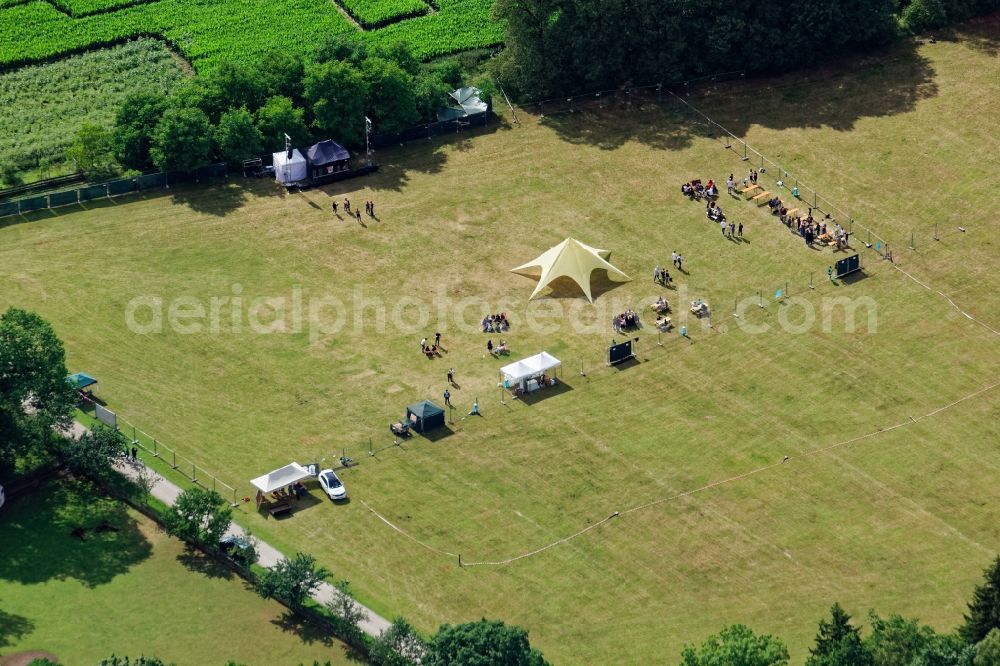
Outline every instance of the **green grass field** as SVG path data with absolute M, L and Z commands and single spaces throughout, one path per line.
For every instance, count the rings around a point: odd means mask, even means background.
M 857 616 L 869 608 L 912 615 L 940 629 L 954 628 L 982 568 L 996 553 L 1000 527 L 991 508 L 997 499 L 999 388 L 922 418 L 998 381 L 997 336 L 964 316 L 943 298 L 867 251 L 865 278 L 847 283 L 825 281 L 833 253 L 810 249 L 762 210 L 722 197 L 723 209 L 746 226 L 747 243 L 729 242 L 677 188 L 690 177 L 723 179 L 747 167 L 681 104 L 644 104 L 539 118 L 519 111 L 520 124 L 384 152 L 377 176 L 298 195 L 259 182 L 152 194 L 9 221 L 0 231 L 0 304 L 33 308 L 51 320 L 67 345 L 71 369 L 95 373 L 110 406 L 243 490 L 248 479 L 289 461 L 332 460 L 343 449 L 362 463 L 342 475 L 354 499 L 348 506 L 317 505 L 279 522 L 244 514 L 253 530 L 285 547 L 308 549 L 380 612 L 405 615 L 423 629 L 486 616 L 521 624 L 554 663 L 675 661 L 682 646 L 737 621 L 783 637 L 801 662 L 820 618 L 835 599 Z M 905 44 L 875 60 L 847 63 L 842 71 L 746 83 L 729 94 L 690 98 L 703 108 L 892 241 L 898 265 L 997 329 L 997 282 L 990 215 L 1000 199 L 990 180 L 999 163 L 983 96 L 1000 72 L 993 25 L 984 22 L 957 39 L 924 46 Z M 345 304 L 342 330 L 251 334 L 245 315 L 237 332 L 221 304 L 219 332 L 135 334 L 125 325 L 127 304 L 135 298 L 192 299 L 210 309 L 211 298 L 291 297 L 298 287 L 304 298 L 330 296 Z M 605 290 L 592 306 L 561 294 L 527 305 L 533 282 L 507 272 L 569 235 L 604 250 L 634 281 Z M 458 324 L 503 309 L 512 316 L 512 360 L 545 349 L 564 360 L 562 390 L 546 398 L 500 404 L 496 381 L 500 361 L 485 355 L 486 336 Z M 712 330 L 689 320 L 690 339 L 655 336 L 646 305 L 661 293 L 649 275 L 676 248 L 687 257 L 676 291 L 666 291 L 679 321 L 693 298 L 706 298 L 716 313 Z M 440 399 L 449 365 L 458 372 L 452 435 L 393 447 L 386 424 L 417 398 Z M 644 309 L 638 364 L 618 371 L 603 366 L 611 316 L 627 306 Z M 467 567 L 390 529 L 369 507 L 424 544 L 472 562 L 508 559 L 546 546 L 620 511 L 624 514 L 572 540 L 507 565 Z M 375 199 L 380 220 L 363 227 L 331 217 L 330 198 Z M 821 322 L 830 298 L 873 301 L 877 324 L 849 332 L 843 307 Z M 430 362 L 419 354 L 418 340 L 443 332 L 444 357 Z M 779 288 L 802 301 L 756 305 Z M 627 513 L 629 509 L 718 482 L 717 486 Z M 911 226 L 924 234 L 916 252 L 904 250 Z M 483 418 L 460 418 L 478 396 Z M 814 307 L 818 322 L 792 333 Z M 730 315 L 739 299 L 748 299 L 740 321 Z M 940 242 L 929 238 L 935 220 L 942 224 Z
M 117 109 L 127 95 L 138 92 L 167 93 L 184 75 L 181 64 L 160 42 L 150 39 L 141 39 L 123 45 L 70 57 L 51 64 L 30 66 L 0 75 L 0 134 L 4 139 L 0 144 L 0 162 L 21 172 L 30 181 L 32 174 L 41 177 L 62 175 L 73 171 L 72 164 L 66 164 L 65 151 L 71 144 L 81 124 L 90 123 L 112 126 Z
M 40 649 L 56 654 L 64 664 L 92 664 L 109 655 L 155 655 L 178 664 L 224 664 L 228 662 L 293 664 L 317 659 L 338 664 L 352 663 L 346 648 L 319 629 L 292 619 L 280 604 L 262 600 L 234 574 L 169 537 L 142 515 L 127 510 L 115 501 L 94 498 L 92 489 L 63 481 L 10 502 L 4 508 L 0 536 L 0 656 Z M 119 531 L 95 532 L 93 528 L 105 521 Z M 78 525 L 86 528 L 84 542 L 70 535 Z

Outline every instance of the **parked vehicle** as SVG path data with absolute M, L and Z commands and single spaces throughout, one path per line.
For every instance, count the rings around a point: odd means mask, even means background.
M 325 469 L 317 476 L 321 487 L 330 499 L 334 501 L 344 500 L 348 498 L 348 494 L 346 488 L 336 474 L 332 469 Z

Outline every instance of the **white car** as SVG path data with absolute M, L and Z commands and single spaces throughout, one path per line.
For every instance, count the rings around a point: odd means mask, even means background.
M 348 494 L 346 488 L 336 474 L 332 469 L 325 469 L 319 473 L 318 478 L 321 487 L 326 494 L 334 501 L 344 500 L 348 498 Z

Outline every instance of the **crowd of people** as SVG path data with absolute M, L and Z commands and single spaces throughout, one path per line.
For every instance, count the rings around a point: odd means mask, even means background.
M 506 312 L 496 314 L 490 314 L 484 317 L 481 323 L 482 332 L 487 333 L 498 333 L 507 331 L 510 327 Z
M 626 330 L 639 327 L 639 318 L 637 313 L 632 310 L 626 310 L 625 312 L 615 316 L 613 319 L 612 324 L 614 330 L 620 333 Z

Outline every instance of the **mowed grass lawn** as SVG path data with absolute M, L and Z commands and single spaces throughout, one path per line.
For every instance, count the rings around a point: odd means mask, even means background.
M 342 474 L 354 501 L 313 507 L 278 522 L 247 512 L 243 519 L 261 535 L 289 548 L 309 550 L 384 614 L 403 614 L 428 633 L 441 624 L 495 616 L 528 627 L 534 642 L 556 663 L 645 663 L 677 660 L 681 648 L 734 621 L 782 636 L 801 661 L 821 616 L 835 599 L 859 616 L 869 609 L 914 615 L 943 630 L 956 626 L 974 583 L 998 547 L 999 389 L 985 392 L 924 420 L 822 452 L 816 451 L 923 415 L 998 382 L 998 337 L 965 317 L 939 296 L 867 252 L 865 278 L 848 284 L 824 281 L 832 252 L 808 249 L 764 211 L 722 196 L 723 209 L 746 228 L 747 243 L 730 242 L 677 189 L 694 176 L 721 180 L 746 166 L 680 106 L 641 105 L 542 118 L 519 112 L 520 124 L 384 152 L 377 176 L 292 195 L 258 182 L 145 195 L 83 210 L 47 213 L 0 228 L 0 304 L 33 308 L 51 320 L 67 345 L 70 367 L 96 374 L 110 406 L 249 494 L 248 479 L 285 463 L 334 459 L 344 449 L 362 464 Z M 829 157 L 858 165 L 942 126 L 966 133 L 985 131 L 976 101 L 1000 71 L 995 52 L 961 39 L 887 55 L 882 76 L 872 78 L 865 62 L 840 76 L 852 89 L 887 88 L 919 57 L 925 69 L 925 95 L 881 111 L 850 96 L 829 96 L 829 78 L 799 79 L 797 98 L 765 103 L 760 81 L 734 93 L 747 101 L 750 143 L 799 146 L 801 168 L 813 171 Z M 126 326 L 126 308 L 134 298 L 193 299 L 209 309 L 211 298 L 277 297 L 290 299 L 298 287 L 303 298 L 328 297 L 344 304 L 340 329 L 303 326 L 301 332 L 251 333 L 244 313 L 234 331 L 225 301 L 218 332 L 136 334 Z M 592 307 L 566 291 L 527 305 L 534 282 L 507 272 L 568 236 L 613 252 L 610 259 L 634 281 L 605 290 Z M 563 390 L 545 398 L 500 404 L 496 381 L 502 361 L 484 355 L 487 336 L 474 330 L 481 315 L 504 309 L 515 322 L 507 338 L 516 358 L 546 349 L 563 360 Z M 987 266 L 959 301 L 996 328 L 988 300 L 999 286 L 986 221 L 935 246 L 939 262 L 903 252 L 900 265 L 948 294 L 954 267 L 970 272 L 968 257 Z M 457 369 L 453 434 L 393 447 L 386 425 L 418 398 L 440 399 L 448 366 Z M 915 158 L 903 156 L 886 167 L 866 166 L 859 179 L 879 178 L 881 196 L 925 229 L 936 219 L 929 201 L 964 205 L 965 191 L 928 189 L 925 182 L 889 168 Z M 470 562 L 506 559 L 544 547 L 614 513 L 776 464 L 787 454 L 789 463 L 618 517 L 576 539 L 507 565 L 467 567 L 394 531 L 369 510 L 370 506 L 415 539 Z M 603 366 L 611 316 L 627 306 L 643 312 L 638 364 L 616 371 Z M 655 335 L 647 306 L 661 292 L 671 300 L 679 324 L 692 299 L 704 297 L 716 312 L 714 329 L 689 320 L 690 339 Z M 982 178 L 996 168 L 996 155 L 978 147 L 971 162 L 963 151 L 935 153 L 935 167 Z M 380 220 L 364 227 L 332 217 L 330 200 L 375 200 Z M 668 265 L 673 248 L 687 256 L 676 290 L 663 291 L 650 281 L 653 264 Z M 841 307 L 822 326 L 824 302 L 866 298 L 853 332 Z M 829 171 L 830 195 L 851 210 L 865 199 Z M 418 341 L 441 330 L 446 353 L 432 362 L 420 355 Z M 1000 194 L 986 187 L 975 190 L 981 210 L 997 209 Z M 779 288 L 802 301 L 756 307 Z M 483 418 L 461 418 L 478 396 Z M 796 329 L 813 307 L 817 323 Z M 329 305 L 322 320 L 329 326 L 338 309 Z M 746 297 L 740 321 L 730 313 Z M 380 454 L 367 457 L 369 438 Z
M 130 656 L 153 655 L 177 664 L 226 664 L 230 659 L 246 664 L 269 663 L 284 664 L 311 663 L 315 659 L 340 664 L 352 663 L 345 647 L 314 627 L 295 620 L 277 603 L 262 600 L 234 574 L 168 536 L 148 519 L 116 502 L 96 496 L 92 488 L 63 480 L 7 502 L 0 527 L 0 654 L 7 655 L 30 650 L 45 650 L 58 656 L 63 664 L 94 664 L 113 653 Z M 84 541 L 70 534 L 78 527 L 84 528 Z M 103 522 L 117 530 L 96 531 Z

